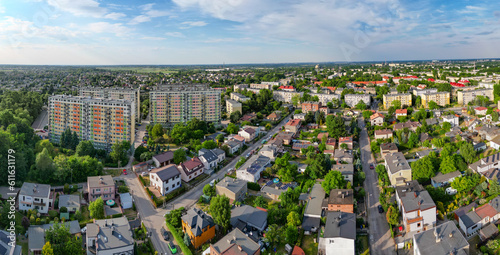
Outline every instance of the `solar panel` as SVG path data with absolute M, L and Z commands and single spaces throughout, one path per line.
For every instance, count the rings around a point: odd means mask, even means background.
M 271 186 L 273 183 L 273 181 L 271 180 L 267 182 L 266 185 L 267 186 Z

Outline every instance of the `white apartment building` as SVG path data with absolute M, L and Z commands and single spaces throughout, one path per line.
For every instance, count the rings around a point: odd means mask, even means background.
M 319 100 L 322 104 L 322 105 L 327 106 L 325 105 L 329 102 L 331 102 L 335 99 L 340 101 L 340 95 L 334 94 L 333 93 L 331 94 L 313 93 L 310 93 L 311 97 L 313 97 L 318 96 Z
M 303 92 L 299 92 L 293 91 L 295 92 L 287 91 L 273 91 L 273 99 L 277 101 L 288 103 L 291 103 L 294 96 L 297 95 L 300 97 L 304 96 L 303 95 Z
M 478 90 L 461 91 L 457 91 L 457 102 L 462 105 L 466 105 L 470 102 L 475 100 L 477 96 L 483 96 L 488 97 L 492 102 L 494 98 L 493 93 L 493 89 L 476 89 Z
M 366 105 L 370 105 L 371 103 L 371 96 L 368 94 L 347 94 L 344 96 L 344 100 L 346 104 L 350 107 L 354 107 L 361 101 L 363 101 Z
M 232 92 L 230 95 L 230 99 L 240 102 L 244 102 L 250 100 L 250 98 L 246 96 L 236 92 Z
M 239 111 L 241 114 L 242 112 L 242 104 L 239 102 L 235 100 L 231 99 L 226 99 L 226 110 L 228 114 L 230 114 L 234 112 Z

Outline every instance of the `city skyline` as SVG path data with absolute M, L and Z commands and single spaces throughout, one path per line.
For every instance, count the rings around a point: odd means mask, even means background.
M 500 57 L 495 47 L 500 43 L 500 7 L 492 1 L 444 1 L 437 3 L 429 1 L 368 0 L 352 2 L 344 1 L 299 1 L 199 0 L 146 1 L 139 3 L 134 1 L 84 0 L 75 3 L 67 0 L 0 1 L 0 64 L 71 65 L 156 65 L 276 63 L 376 61 L 396 61 L 434 59 L 471 59 Z

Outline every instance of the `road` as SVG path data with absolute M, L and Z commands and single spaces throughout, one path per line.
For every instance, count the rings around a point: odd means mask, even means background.
M 379 191 L 377 171 L 370 169 L 370 164 L 376 164 L 370 149 L 370 143 L 364 121 L 361 117 L 358 121 L 358 125 L 362 130 L 360 136 L 359 142 L 361 154 L 361 159 L 366 177 L 364 184 L 367 197 L 367 203 L 368 209 L 367 213 L 368 217 L 369 234 L 370 244 L 370 250 L 372 255 L 385 254 L 396 254 L 394 241 L 391 236 L 388 224 L 386 220 L 385 213 L 379 213 L 378 210 L 380 189 Z
M 36 119 L 32 124 L 32 128 L 35 129 L 42 129 L 46 126 L 48 126 L 48 113 L 46 107 L 44 106 L 42 111 L 40 113 Z
M 118 177 L 125 180 L 130 189 L 140 216 L 145 226 L 152 235 L 151 239 L 156 251 L 160 254 L 171 254 L 166 243 L 163 239 L 160 231 L 162 226 L 165 226 L 164 214 L 170 211 L 170 210 L 182 207 L 188 209 L 195 205 L 199 198 L 203 194 L 202 187 L 215 179 L 222 179 L 229 169 L 234 168 L 240 157 L 236 157 L 234 160 L 204 181 L 198 184 L 198 186 L 188 191 L 179 197 L 171 201 L 165 206 L 168 209 L 163 209 L 161 208 L 155 209 L 151 203 L 145 191 L 134 174 L 129 169 L 129 174 Z M 287 117 L 275 127 L 269 131 L 265 137 L 271 136 L 278 132 L 291 117 Z M 240 155 L 245 155 L 252 150 L 258 148 L 261 144 L 261 140 L 258 140 Z

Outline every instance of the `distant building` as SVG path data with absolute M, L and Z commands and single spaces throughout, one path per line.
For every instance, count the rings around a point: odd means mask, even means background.
M 135 107 L 136 122 L 141 122 L 140 99 L 140 88 L 128 88 L 110 87 L 106 88 L 100 87 L 82 87 L 78 89 L 79 96 L 100 98 L 120 100 L 126 100 L 134 102 Z
M 226 99 L 226 110 L 228 114 L 239 111 L 241 114 L 242 112 L 242 104 L 239 102 L 235 100 L 230 99 Z
M 385 139 L 392 138 L 393 136 L 393 131 L 389 129 L 386 129 L 382 130 L 375 130 L 374 133 L 374 138 L 377 139 Z
M 246 101 L 250 100 L 250 98 L 246 96 L 236 92 L 232 92 L 230 95 L 230 99 L 240 102 L 246 102 Z
M 119 218 L 101 220 L 94 220 L 94 223 L 88 223 L 87 226 L 86 238 L 87 250 L 87 254 L 105 255 L 112 254 L 134 254 L 134 245 L 135 241 L 128 221 L 126 217 L 121 217 Z
M 419 89 L 420 86 L 419 84 L 419 87 L 418 87 L 412 91 L 414 96 L 421 96 L 425 94 L 437 93 L 438 91 L 438 89 L 436 88 L 423 89 Z
M 384 122 L 384 116 L 380 113 L 376 113 L 370 116 L 370 121 L 372 126 L 382 126 Z
M 301 104 L 302 108 L 302 112 L 305 113 L 310 112 L 314 112 L 319 111 L 322 106 L 322 103 L 320 102 L 314 102 L 310 101 L 308 102 L 304 102 Z
M 475 114 L 478 115 L 486 115 L 488 109 L 485 107 L 476 107 L 475 109 L 474 107 Z
M 103 201 L 110 200 L 115 200 L 115 184 L 111 175 L 106 175 L 104 176 L 91 176 L 87 177 L 88 193 L 89 193 L 88 197 L 90 203 L 96 200 L 101 196 Z
M 298 133 L 300 128 L 301 128 L 301 121 L 298 119 L 291 119 L 286 123 L 284 127 L 286 132 L 293 132 L 291 133 L 296 134 Z
M 250 128 L 246 128 L 244 129 L 239 131 L 238 134 L 239 135 L 243 137 L 244 137 L 246 142 L 249 142 L 255 139 L 257 134 L 255 129 Z
M 395 114 L 396 118 L 401 117 L 406 117 L 407 115 L 407 109 L 396 109 Z
M 273 99 L 277 101 L 289 103 L 291 103 L 294 96 L 297 96 L 302 97 L 303 93 L 304 92 L 298 92 L 280 91 L 273 91 Z
M 348 94 L 344 95 L 344 100 L 347 105 L 352 108 L 353 107 L 354 107 L 361 101 L 362 101 L 367 105 L 369 106 L 371 103 L 371 96 L 368 94 Z
M 451 96 L 450 97 L 450 92 L 437 92 L 435 93 L 430 93 L 421 95 L 421 102 L 423 107 L 428 108 L 429 108 L 429 103 L 432 101 L 436 103 L 438 105 L 443 107 L 450 104 L 450 100 Z
M 385 109 L 388 109 L 391 105 L 392 107 L 392 102 L 397 100 L 401 102 L 401 106 L 407 105 L 405 106 L 411 106 L 412 104 L 412 94 L 408 93 L 403 93 L 401 94 L 387 94 L 383 95 L 383 104 Z
M 443 122 L 447 122 L 450 123 L 452 128 L 458 126 L 459 126 L 459 117 L 455 115 L 444 115 L 440 118 L 442 118 Z
M 310 93 L 311 97 L 313 97 L 317 96 L 319 100 L 319 101 L 322 105 L 326 106 L 328 102 L 333 102 L 333 100 L 339 100 L 340 102 L 340 95 L 334 94 L 314 93 Z
M 493 93 L 493 89 L 477 89 L 479 90 L 461 91 L 457 91 L 458 101 L 457 99 L 458 104 L 462 105 L 466 105 L 470 102 L 474 101 L 475 100 L 477 96 L 483 96 L 488 97 L 491 102 L 494 98 Z

